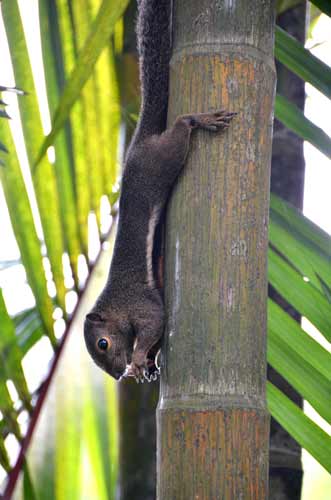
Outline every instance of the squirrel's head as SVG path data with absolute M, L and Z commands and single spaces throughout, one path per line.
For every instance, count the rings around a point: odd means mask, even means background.
M 84 335 L 87 349 L 96 364 L 114 378 L 118 381 L 124 374 L 127 367 L 131 362 L 133 348 L 134 338 L 129 324 L 117 318 L 111 316 L 107 317 L 98 312 L 92 312 L 86 315 L 84 326 Z

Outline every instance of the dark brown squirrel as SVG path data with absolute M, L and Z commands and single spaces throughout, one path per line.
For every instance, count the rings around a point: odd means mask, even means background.
M 215 132 L 228 126 L 235 113 L 220 111 L 179 116 L 171 128 L 166 129 L 170 51 L 170 22 L 171 0 L 138 0 L 139 9 L 137 32 L 142 100 L 138 123 L 126 157 L 119 204 L 119 219 L 115 244 L 109 275 L 106 285 L 90 313 L 86 316 L 84 330 L 86 346 L 96 364 L 117 380 L 124 376 L 133 376 L 138 381 L 155 380 L 159 371 L 155 358 L 159 350 L 164 329 L 164 308 L 162 290 L 156 264 L 160 256 L 160 244 L 156 241 L 161 231 L 156 231 L 171 190 L 184 165 L 188 150 L 192 130 L 199 128 Z

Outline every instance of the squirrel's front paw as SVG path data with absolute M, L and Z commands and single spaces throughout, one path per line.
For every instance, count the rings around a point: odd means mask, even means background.
M 151 362 L 144 353 L 140 352 L 135 352 L 133 355 L 131 364 L 129 370 L 126 375 L 134 377 L 137 383 L 141 382 L 142 384 L 146 380 L 149 382 L 157 380 L 159 372 L 159 370 L 156 366 L 154 362 Z
M 238 114 L 235 112 L 229 112 L 225 110 L 217 110 L 219 111 L 208 113 L 204 113 L 193 115 L 193 120 L 195 123 L 193 128 L 200 128 L 205 129 L 209 131 L 215 132 L 219 130 L 225 129 L 229 127 L 231 120 Z
M 131 369 L 137 383 L 141 382 L 142 383 L 144 382 L 145 378 L 145 374 L 148 373 L 147 363 L 147 359 L 145 355 L 142 353 L 134 353 L 131 364 Z

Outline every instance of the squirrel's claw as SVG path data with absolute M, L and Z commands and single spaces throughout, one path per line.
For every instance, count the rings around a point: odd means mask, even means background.
M 207 130 L 212 132 L 216 132 L 220 130 L 228 128 L 231 121 L 238 113 L 236 112 L 228 112 L 224 110 L 220 110 L 215 112 L 196 114 L 191 116 L 195 124 L 193 128 L 199 128 Z
M 137 383 L 142 383 L 146 380 L 149 382 L 156 381 L 160 374 L 160 369 L 158 361 L 159 352 L 156 357 L 155 364 L 154 364 L 148 368 L 143 366 L 138 366 L 134 363 L 127 365 L 126 369 L 123 375 L 124 378 L 133 377 Z
M 151 380 L 148 370 L 144 369 L 143 371 L 143 375 L 145 379 L 149 382 L 151 381 Z
M 161 349 L 159 349 L 155 357 L 155 366 L 158 372 L 159 374 L 160 372 L 161 356 Z

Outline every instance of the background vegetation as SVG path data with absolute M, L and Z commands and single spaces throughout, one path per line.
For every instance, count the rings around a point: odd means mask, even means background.
M 127 0 L 59 0 L 53 1 L 39 0 L 39 15 L 43 68 L 36 68 L 29 43 L 27 10 L 16 0 L 2 0 L 1 9 L 7 37 L 15 81 L 0 83 L 23 89 L 26 93 L 2 87 L 0 130 L 1 183 L 20 259 L 0 262 L 3 288 L 0 292 L 0 461 L 7 493 L 13 489 L 19 473 L 23 470 L 22 489 L 17 497 L 32 498 L 114 498 L 118 443 L 116 389 L 113 383 L 91 367 L 82 349 L 81 322 L 89 300 L 87 282 L 90 276 L 97 280 L 108 266 L 104 261 L 94 265 L 99 248 L 103 248 L 102 258 L 110 254 L 112 238 L 109 232 L 116 217 L 116 202 L 125 135 L 129 134 L 136 117 L 136 67 L 125 43 Z M 269 282 L 292 307 L 318 329 L 330 350 L 331 334 L 331 237 L 277 196 L 272 196 L 270 216 Z M 273 300 L 269 300 L 268 341 L 268 361 L 317 412 L 326 422 L 331 423 L 331 354 Z M 331 472 L 331 437 L 273 384 L 268 383 L 268 403 L 271 414 L 327 471 Z M 302 79 L 331 99 L 331 70 L 283 30 L 276 27 L 275 57 Z M 275 106 L 276 118 L 331 159 L 331 139 L 325 132 L 309 121 L 294 104 L 278 93 Z M 31 296 L 31 307 L 13 313 L 8 305 L 10 301 L 4 281 L 14 267 L 24 271 Z M 41 102 L 40 83 L 44 76 L 48 107 L 52 125 L 46 137 L 42 121 L 47 111 Z M 46 369 L 37 383 L 30 380 L 27 359 L 34 364 L 44 364 Z M 324 14 L 331 15 L 330 2 L 321 0 L 313 2 Z M 60 357 L 70 324 L 74 327 L 64 354 Z M 45 406 L 46 394 L 59 360 L 59 367 Z M 5 104 L 10 101 L 13 128 L 9 123 Z M 279 2 L 279 9 L 285 9 L 295 2 Z M 33 437 L 27 461 L 24 452 Z M 39 416 L 38 431 L 32 436 Z

